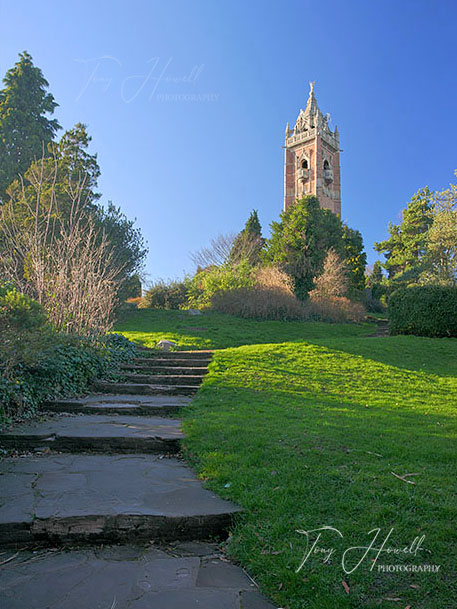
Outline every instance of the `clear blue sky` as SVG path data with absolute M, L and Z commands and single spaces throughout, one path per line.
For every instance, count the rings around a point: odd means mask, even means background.
M 218 234 L 240 230 L 252 209 L 257 208 L 266 235 L 271 221 L 278 218 L 283 202 L 283 140 L 286 121 L 293 123 L 308 94 L 308 82 L 315 79 L 317 100 L 324 114 L 329 111 L 342 136 L 342 218 L 363 234 L 370 263 L 377 259 L 371 244 L 386 236 L 388 221 L 398 221 L 400 210 L 419 187 L 444 188 L 452 179 L 457 163 L 457 35 L 457 2 L 453 0 L 315 0 L 263 2 L 255 0 L 80 1 L 76 2 L 0 0 L 0 70 L 2 74 L 16 62 L 18 52 L 27 49 L 43 72 L 58 103 L 57 117 L 65 129 L 80 121 L 88 125 L 103 173 L 99 183 L 104 202 L 111 199 L 130 217 L 136 217 L 150 247 L 147 269 L 150 279 L 175 277 L 193 269 L 189 254 Z

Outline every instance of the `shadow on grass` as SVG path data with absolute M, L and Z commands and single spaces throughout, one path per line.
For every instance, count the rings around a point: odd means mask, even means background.
M 457 505 L 454 500 L 457 459 L 454 440 L 457 421 L 451 416 L 441 412 L 437 426 L 437 417 L 405 408 L 366 408 L 364 403 L 350 399 L 305 395 L 291 389 L 277 391 L 267 386 L 263 391 L 237 386 L 226 386 L 222 376 L 204 386 L 185 414 L 186 447 L 198 471 L 219 494 L 240 504 L 246 510 L 234 532 L 231 550 L 251 571 L 281 606 L 302 607 L 374 607 L 395 588 L 396 593 L 414 607 L 444 607 L 453 599 L 449 573 L 455 573 L 455 553 L 453 525 L 457 517 Z M 358 544 L 375 526 L 387 531 L 394 526 L 393 546 L 409 544 L 419 534 L 426 534 L 428 556 L 385 558 L 379 562 L 412 563 L 430 562 L 441 565 L 441 572 L 432 579 L 416 578 L 407 573 L 389 574 L 368 571 L 370 564 L 347 577 L 336 563 L 326 565 L 316 556 L 298 578 L 295 572 L 306 548 L 297 534 L 297 529 L 310 529 L 329 524 L 344 532 L 346 546 Z M 352 603 L 348 604 L 341 587 L 342 577 L 350 583 Z M 399 475 L 414 473 L 411 485 L 391 473 Z M 429 596 L 436 597 L 436 604 L 420 603 Z M 411 583 L 419 583 L 418 592 L 411 588 Z
M 443 376 L 457 377 L 457 338 L 431 338 L 411 336 L 388 336 L 386 337 L 365 337 L 359 340 L 344 337 L 310 340 L 313 344 L 324 346 L 331 350 L 343 352 L 362 357 L 366 360 L 376 361 L 403 370 L 410 370 Z

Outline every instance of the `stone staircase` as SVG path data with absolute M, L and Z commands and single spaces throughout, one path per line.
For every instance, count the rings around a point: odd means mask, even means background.
M 140 357 L 122 368 L 121 382 L 96 381 L 93 394 L 81 398 L 55 401 L 46 405 L 48 413 L 39 421 L 19 425 L 0 433 L 0 447 L 17 453 L 3 459 L 0 464 L 0 555 L 2 609 L 190 609 L 194 608 L 211 609 L 272 609 L 272 605 L 259 594 L 254 583 L 243 571 L 224 557 L 216 541 L 226 537 L 240 508 L 206 490 L 196 476 L 179 457 L 182 434 L 179 419 L 166 417 L 177 414 L 190 403 L 204 378 L 212 355 L 210 351 L 159 352 L 142 348 Z

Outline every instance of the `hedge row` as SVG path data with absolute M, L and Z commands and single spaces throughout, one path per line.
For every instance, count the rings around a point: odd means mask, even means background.
M 388 304 L 389 330 L 391 334 L 410 334 L 419 336 L 438 337 L 457 337 L 457 287 L 429 285 L 431 286 L 416 286 L 398 289 L 390 296 Z

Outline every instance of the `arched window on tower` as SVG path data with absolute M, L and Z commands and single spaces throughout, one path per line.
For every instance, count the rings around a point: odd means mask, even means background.
M 333 181 L 333 174 L 329 161 L 326 159 L 323 164 L 323 169 L 324 179 L 327 184 L 328 184 Z
M 308 169 L 308 162 L 306 159 L 302 161 L 301 166 L 302 169 Z

